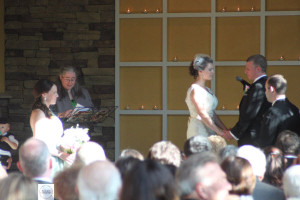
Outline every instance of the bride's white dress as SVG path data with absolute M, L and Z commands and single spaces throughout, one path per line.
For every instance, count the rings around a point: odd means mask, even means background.
M 45 142 L 50 152 L 57 152 L 58 147 L 61 141 L 61 138 L 63 134 L 63 126 L 61 120 L 56 116 L 51 116 L 51 118 L 50 119 L 45 117 L 36 122 L 35 127 L 35 138 L 36 138 Z M 52 156 L 52 168 L 53 166 L 52 173 L 52 178 L 60 171 L 62 171 L 64 167 L 64 161 L 57 157 L 56 156 Z
M 202 105 L 211 118 L 213 118 L 214 114 L 214 110 L 215 111 L 218 104 L 218 100 L 214 94 L 213 94 L 209 88 L 204 88 L 197 84 L 192 84 L 190 88 L 188 89 L 187 94 L 185 101 L 188 107 L 190 114 L 189 120 L 188 123 L 187 135 L 187 139 L 195 135 L 200 135 L 205 136 L 207 137 L 211 135 L 215 135 L 216 133 L 208 127 L 202 122 L 201 118 L 198 114 L 194 104 L 191 99 L 191 93 L 194 89 L 195 93 L 195 98 L 198 103 Z

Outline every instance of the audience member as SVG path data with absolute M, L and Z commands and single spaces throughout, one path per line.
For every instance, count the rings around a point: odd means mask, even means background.
M 26 177 L 22 174 L 20 173 L 14 172 L 12 173 L 11 173 L 5 178 L 0 181 L 0 199 L 3 200 L 34 200 L 38 199 L 38 186 L 36 182 L 32 180 L 28 177 Z
M 283 189 L 285 194 L 287 198 L 287 200 L 299 200 L 300 198 L 300 165 L 294 165 L 289 168 L 284 172 L 283 181 Z
M 19 152 L 19 162 L 17 163 L 20 170 L 21 171 L 22 171 L 24 175 L 36 181 L 37 183 L 42 184 L 47 184 L 52 183 L 51 177 L 52 169 L 52 164 L 51 155 L 47 146 L 44 142 L 38 139 L 32 137 L 32 138 L 27 139 L 21 146 Z
M 212 146 L 212 152 L 213 152 L 217 155 L 219 155 L 221 150 L 223 149 L 227 146 L 227 142 L 226 141 L 223 137 L 216 135 L 212 135 L 208 137 L 208 139 L 210 142 Z
M 266 90 L 265 95 L 266 93 L 267 100 L 273 104 L 264 114 L 261 126 L 260 135 L 259 133 L 260 139 L 259 143 L 261 147 L 265 147 L 271 145 L 275 145 L 276 140 L 280 132 L 286 130 L 290 130 L 295 132 L 300 135 L 300 116 L 299 109 L 286 98 L 287 82 L 285 78 L 281 75 L 276 74 L 268 78 L 265 86 Z
M 76 183 L 79 172 L 82 167 L 77 165 L 78 166 L 73 166 L 65 169 L 57 174 L 54 179 L 53 181 L 54 185 L 54 195 L 57 200 L 78 200 L 78 198 L 76 194 Z
M 300 141 L 299 137 L 296 133 L 289 130 L 284 130 L 286 131 L 282 131 L 277 138 L 276 145 L 283 153 L 283 154 L 285 158 L 284 160 L 285 164 L 284 163 L 284 168 L 288 168 L 296 159 L 299 152 L 300 154 Z
M 123 157 L 127 157 L 129 156 L 134 157 L 140 160 L 144 160 L 144 156 L 138 151 L 134 149 L 126 149 L 122 150 L 122 151 L 120 155 L 121 159 Z
M 84 143 L 78 150 L 76 154 L 75 160 L 72 166 L 76 166 L 77 165 L 81 166 L 85 166 L 95 161 L 102 161 L 106 160 L 106 156 L 102 146 L 97 143 L 92 141 L 87 141 L 89 142 Z
M 195 135 L 186 140 L 184 144 L 184 154 L 185 158 L 189 157 L 190 155 L 204 151 L 211 151 L 212 147 L 211 143 L 210 142 L 206 136 L 199 135 Z
M 72 164 L 70 168 L 66 168 L 58 174 L 56 175 L 54 179 L 55 188 L 55 195 L 57 199 L 62 200 L 66 200 L 70 199 L 71 200 L 76 199 L 75 196 L 75 187 L 77 179 L 76 178 L 81 168 L 93 162 L 98 161 L 102 161 L 106 160 L 105 152 L 104 151 L 102 147 L 102 146 L 95 142 L 90 141 L 85 143 L 84 143 L 77 151 L 74 163 Z
M 216 200 L 224 200 L 228 198 L 229 194 L 229 190 L 231 190 L 231 186 L 227 180 L 226 175 L 222 170 L 218 163 L 217 156 L 213 153 L 208 151 L 204 151 L 190 156 L 182 163 L 177 172 L 177 183 L 179 187 L 179 193 L 181 200 L 190 199 Z
M 9 170 L 11 166 L 12 160 L 12 154 L 11 156 L 12 150 L 16 150 L 18 147 L 18 142 L 10 131 L 10 124 L 9 124 L 7 119 L 5 118 L 0 118 L 0 162 L 2 166 L 4 169 Z
M 266 170 L 263 181 L 272 185 L 280 188 L 282 184 L 282 179 L 284 168 L 284 157 L 281 150 L 273 146 L 269 146 L 264 149 L 264 152 L 266 156 L 266 162 L 267 160 L 266 166 Z
M 260 149 L 250 145 L 244 145 L 239 148 L 237 154 L 238 157 L 241 157 L 249 161 L 249 162 L 252 167 L 253 171 L 256 176 L 256 184 L 252 195 L 253 195 L 254 200 L 264 200 L 268 199 L 277 200 L 284 200 L 285 198 L 283 191 L 269 184 L 265 183 L 262 182 L 266 169 L 266 158 L 264 154 Z
M 158 161 L 162 164 L 172 164 L 176 166 L 178 168 L 181 162 L 181 153 L 178 147 L 171 142 L 169 141 L 159 141 L 161 142 L 156 142 L 149 150 L 149 152 L 147 158 L 149 159 L 153 159 Z
M 241 200 L 253 200 L 252 193 L 254 189 L 256 181 L 256 178 L 253 172 L 252 168 L 250 164 L 246 159 L 234 156 L 229 156 L 231 157 L 227 157 L 221 164 L 221 167 L 226 174 L 227 175 L 227 179 L 232 186 L 232 190 L 230 192 L 231 194 L 235 194 L 239 195 Z
M 148 160 L 142 161 L 133 166 L 133 167 L 124 178 L 122 190 L 120 200 L 144 200 L 148 199 L 155 200 L 175 200 L 176 196 L 176 190 L 175 181 L 172 175 L 168 169 L 157 161 L 150 159 L 146 159 Z
M 224 159 L 230 156 L 236 156 L 238 149 L 238 147 L 234 145 L 229 144 L 229 146 L 228 144 L 225 148 L 221 149 L 219 156 L 219 157 L 221 161 L 226 160 Z
M 300 164 L 300 152 L 295 160 L 294 158 L 294 160 L 293 164 L 296 165 L 296 164 Z
M 175 178 L 178 166 L 177 168 L 175 165 L 171 164 L 164 164 L 165 167 L 170 171 L 174 178 Z
M 119 158 L 115 163 L 116 167 L 119 169 L 122 179 L 123 181 L 124 179 L 124 178 L 128 172 L 129 171 L 130 171 L 132 167 L 141 161 L 141 160 L 135 157 L 129 156 L 125 156 L 127 157 L 119 157 Z
M 80 171 L 77 180 L 78 194 L 80 200 L 114 200 L 118 199 L 118 195 L 122 185 L 121 177 L 119 172 L 112 162 L 105 160 L 107 161 L 96 161 L 88 165 L 83 167 Z

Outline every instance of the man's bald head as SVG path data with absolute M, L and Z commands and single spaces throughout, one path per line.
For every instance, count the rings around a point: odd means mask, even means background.
M 19 161 L 23 172 L 25 176 L 27 176 L 31 178 L 42 176 L 43 174 L 47 172 L 49 165 L 49 161 L 51 157 L 49 150 L 47 146 L 43 141 L 33 138 L 28 138 L 30 139 L 26 140 L 20 148 L 19 153 Z

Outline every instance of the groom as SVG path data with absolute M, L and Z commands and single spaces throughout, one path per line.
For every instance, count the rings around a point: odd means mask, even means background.
M 250 87 L 245 93 L 240 103 L 239 108 L 239 119 L 235 126 L 231 130 L 231 131 L 226 133 L 225 136 L 226 139 L 234 139 L 238 140 L 238 146 L 249 144 L 256 146 L 258 146 L 258 141 L 261 121 L 265 112 L 271 105 L 267 100 L 265 94 L 265 84 L 267 80 L 266 70 L 267 68 L 267 61 L 265 57 L 261 55 L 257 54 L 249 57 L 246 62 L 245 73 L 250 81 L 254 81 L 253 82 Z

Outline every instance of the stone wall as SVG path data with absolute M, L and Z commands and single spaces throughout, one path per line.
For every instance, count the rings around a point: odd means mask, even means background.
M 72 65 L 78 68 L 82 73 L 79 80 L 82 85 L 89 90 L 95 106 L 114 106 L 114 16 L 115 8 L 113 0 L 5 0 L 5 35 L 6 39 L 5 44 L 5 94 L 11 96 L 8 105 L 8 113 L 11 124 L 11 128 L 16 137 L 21 143 L 32 134 L 29 123 L 29 118 L 33 101 L 32 90 L 33 86 L 38 79 L 45 78 L 56 80 L 60 65 Z M 107 155 L 110 159 L 114 160 L 114 118 L 109 118 L 105 122 L 101 123 L 93 134 L 92 139 L 98 142 L 105 148 Z

